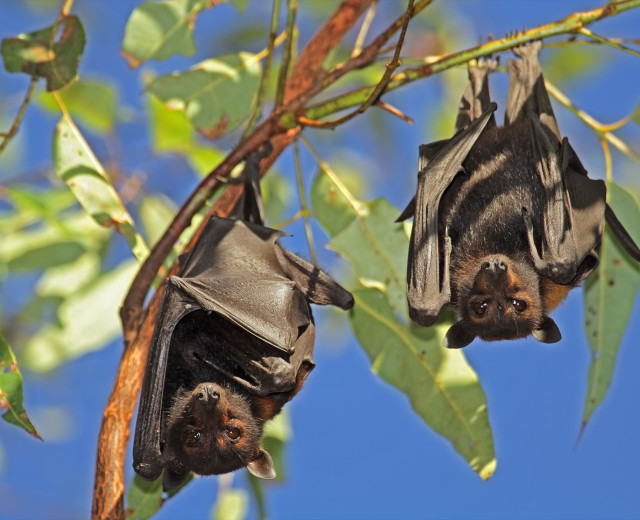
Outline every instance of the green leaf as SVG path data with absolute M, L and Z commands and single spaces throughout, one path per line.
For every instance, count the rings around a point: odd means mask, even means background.
M 95 222 L 82 212 L 76 212 L 65 216 L 58 215 L 58 222 L 48 221 L 37 227 L 33 226 L 26 229 L 15 230 L 0 241 L 0 264 L 16 270 L 41 269 L 76 261 L 86 251 L 97 251 L 102 248 L 109 235 L 107 231 L 95 225 Z
M 74 16 L 63 16 L 60 22 L 35 32 L 20 35 L 14 38 L 3 38 L 1 49 L 5 67 L 8 72 L 23 72 L 38 78 L 45 78 L 47 83 L 47 91 L 58 90 L 76 79 L 79 62 L 83 52 L 86 39 L 84 29 L 78 17 Z M 55 37 L 62 26 L 60 39 L 55 42 Z
M 115 125 L 118 101 L 114 88 L 100 81 L 91 81 L 79 80 L 64 88 L 59 93 L 66 107 L 71 115 L 90 129 L 98 133 L 105 134 L 110 133 Z M 59 105 L 52 94 L 42 93 L 36 98 L 39 105 L 49 112 L 60 113 Z
M 26 366 L 33 370 L 42 372 L 50 370 L 64 362 L 100 348 L 120 335 L 120 326 L 118 309 L 131 281 L 137 270 L 137 264 L 133 261 L 126 261 L 110 272 L 106 273 L 64 300 L 58 308 L 57 323 L 47 324 L 36 333 L 26 344 L 23 359 Z
M 585 322 L 587 337 L 591 351 L 591 363 L 588 375 L 588 387 L 583 418 L 583 429 L 596 407 L 601 403 L 605 396 L 614 370 L 617 353 L 622 336 L 629 320 L 640 282 L 640 270 L 637 264 L 626 252 L 607 228 L 603 237 L 600 253 L 600 263 L 598 269 L 587 278 L 584 291 L 585 307 Z M 640 243 L 640 210 L 632 195 L 615 183 L 607 183 L 608 201 L 625 227 L 636 243 Z
M 148 249 L 143 239 L 136 231 L 132 220 L 102 167 L 75 125 L 68 118 L 64 117 L 57 124 L 53 146 L 54 164 L 57 175 L 66 182 L 69 187 L 85 210 L 101 225 L 107 227 L 113 227 L 125 237 L 136 257 L 141 261 L 148 255 Z
M 426 328 L 408 325 L 407 308 L 405 289 L 406 258 L 409 240 L 403 225 L 394 222 L 400 212 L 382 198 L 366 204 L 356 200 L 342 183 L 327 172 L 326 176 L 319 177 L 314 184 L 312 194 L 315 215 L 333 238 L 329 245 L 350 261 L 364 288 L 353 293 L 356 303 L 350 314 L 350 322 L 356 336 L 371 359 L 373 370 L 386 380 L 407 394 L 415 410 L 434 430 L 451 441 L 454 447 L 483 479 L 490 477 L 496 465 L 492 436 L 487 413 L 486 398 L 474 371 L 467 363 L 461 351 L 444 349 L 441 345 L 448 323 Z M 322 177 L 327 177 L 332 183 L 327 183 Z
M 284 219 L 289 203 L 292 198 L 292 192 L 291 187 L 283 177 L 277 171 L 271 170 L 268 175 L 262 178 L 261 183 L 261 189 L 264 201 L 265 213 L 265 219 L 268 224 L 274 225 Z
M 393 222 L 401 212 L 382 198 L 369 203 L 362 203 L 359 216 L 333 238 L 329 246 L 350 261 L 362 284 L 367 287 L 376 287 L 384 293 L 393 309 L 405 316 L 408 314 L 406 296 L 406 258 L 409 242 L 401 223 Z
M 15 357 L 10 347 L 0 332 L 0 410 L 6 410 L 2 417 L 8 422 L 21 427 L 26 431 L 39 439 L 40 437 L 38 433 L 28 417 L 22 405 L 23 398 L 22 383 L 22 377 L 17 365 Z
M 159 77 L 148 86 L 148 90 L 171 109 L 184 112 L 196 129 L 209 138 L 216 138 L 238 126 L 250 116 L 256 101 L 256 95 L 261 69 L 259 60 L 255 54 L 241 53 L 224 55 L 204 61 L 185 73 L 176 73 Z
M 189 121 L 183 112 L 169 110 L 166 106 L 154 97 L 149 96 L 150 104 L 151 130 L 153 147 L 159 152 L 171 152 L 183 154 L 197 174 L 202 176 L 206 175 L 216 167 L 224 158 L 225 154 L 209 145 L 205 146 L 200 145 Z
M 148 195 L 142 199 L 139 209 L 140 221 L 150 244 L 155 244 L 158 239 L 162 236 L 175 216 L 177 209 L 171 200 L 164 196 L 156 195 Z
M 445 349 L 440 346 L 449 324 L 424 328 L 399 323 L 394 313 L 381 292 L 375 289 L 364 289 L 354 292 L 355 305 L 350 314 L 351 325 L 357 338 L 371 359 L 373 371 L 408 395 L 414 409 L 426 423 L 438 433 L 450 440 L 454 447 L 483 479 L 489 478 L 495 470 L 496 464 L 492 436 L 487 413 L 486 399 L 475 372 L 467 363 L 461 351 Z
M 190 57 L 195 51 L 195 46 L 193 40 L 193 28 L 197 14 L 202 10 L 210 8 L 215 0 L 170 0 L 172 1 L 145 2 L 133 11 L 126 25 L 122 52 L 131 67 L 135 68 L 148 59 L 164 60 L 177 53 Z
M 219 493 L 214 515 L 215 520 L 241 520 L 245 518 L 248 510 L 248 496 L 245 490 L 238 489 L 226 489 Z
M 145 520 L 152 517 L 162 506 L 167 500 L 173 497 L 177 493 L 193 479 L 193 474 L 189 474 L 185 481 L 179 487 L 164 494 L 162 490 L 162 476 L 154 481 L 146 481 L 136 474 L 129 490 L 127 497 L 127 508 L 125 515 L 127 520 Z
M 356 218 L 357 213 L 345 196 L 324 172 L 320 172 L 316 177 L 313 184 L 311 194 L 311 200 L 315 216 L 321 224 L 327 231 L 331 237 L 341 231 Z M 344 182 L 342 175 L 340 179 Z

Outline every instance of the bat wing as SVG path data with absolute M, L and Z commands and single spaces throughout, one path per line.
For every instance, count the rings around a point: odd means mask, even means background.
M 489 108 L 491 104 L 488 79 L 489 73 L 495 70 L 497 63 L 493 60 L 488 60 L 478 64 L 468 67 L 468 72 L 469 82 L 460 101 L 458 115 L 456 123 L 456 131 L 459 132 L 464 130 L 474 121 L 482 117 Z M 496 126 L 494 114 L 493 113 L 487 123 L 487 127 L 492 127 Z
M 509 89 L 505 117 L 505 126 L 514 124 L 520 121 L 527 121 L 529 114 L 535 114 L 545 128 L 555 136 L 558 143 L 562 138 L 555 118 L 539 64 L 538 57 L 542 44 L 539 40 L 513 49 L 515 54 L 521 59 L 517 60 L 508 60 L 509 80 Z
M 440 199 L 457 174 L 462 171 L 462 163 L 487 124 L 490 120 L 496 108 L 495 102 L 491 104 L 481 117 L 475 120 L 465 129 L 449 140 L 434 156 L 431 160 L 421 157 L 420 162 L 427 161 L 427 165 L 418 173 L 418 186 L 415 201 L 415 218 L 410 240 L 407 280 L 407 290 L 410 318 L 424 326 L 432 325 L 437 319 L 442 307 L 450 301 L 449 259 L 451 251 L 451 240 L 447 235 L 439 237 L 439 211 Z M 444 249 L 440 253 L 441 241 Z M 442 266 L 443 274 L 439 273 Z
M 488 61 L 485 66 L 472 66 L 468 67 L 469 83 L 460 101 L 458 117 L 456 123 L 456 134 L 464 131 L 473 121 L 482 117 L 491 105 L 489 92 L 488 75 L 498 65 L 493 61 Z M 419 150 L 419 172 L 425 169 L 441 149 L 451 141 L 451 139 L 445 139 L 426 144 L 420 145 Z M 395 222 L 401 222 L 415 215 L 415 198 L 414 196 Z M 495 126 L 495 117 L 492 113 L 486 125 L 488 127 Z
M 171 334 L 178 323 L 184 316 L 190 312 L 189 303 L 179 291 L 175 290 L 169 282 L 165 282 L 164 292 L 152 339 L 145 371 L 135 431 L 133 450 L 133 466 L 136 472 L 146 479 L 154 480 L 159 477 L 167 461 L 163 455 L 161 447 L 162 443 L 163 424 L 162 413 L 164 387 L 171 340 Z
M 534 228 L 533 216 L 523 209 L 530 251 L 538 272 L 556 282 L 563 284 L 577 284 L 589 274 L 598 264 L 598 248 L 602 237 L 606 194 L 604 182 L 587 178 L 586 172 L 566 139 L 560 144 L 561 136 L 555 119 L 538 60 L 541 43 L 535 42 L 513 50 L 520 60 L 509 60 L 510 85 L 504 125 L 527 124 L 529 129 L 529 140 L 532 146 L 537 172 L 544 189 L 545 197 L 542 218 L 542 228 L 538 234 Z M 535 240 L 536 234 L 541 236 L 540 249 Z

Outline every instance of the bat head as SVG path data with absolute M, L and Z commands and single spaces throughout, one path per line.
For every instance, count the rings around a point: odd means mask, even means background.
M 183 391 L 178 394 L 168 415 L 165 451 L 167 458 L 163 479 L 163 489 L 167 491 L 180 485 L 191 471 L 205 475 L 227 473 L 246 466 L 251 473 L 260 478 L 271 479 L 275 477 L 275 471 L 271 457 L 261 446 L 264 421 L 256 416 L 248 399 L 239 392 L 214 383 L 201 383 L 191 392 Z
M 523 257 L 513 257 L 497 254 L 480 258 L 475 269 L 467 270 L 455 277 L 457 281 L 456 292 L 456 309 L 460 319 L 448 331 L 445 338 L 445 346 L 449 348 L 461 348 L 469 344 L 476 337 L 489 341 L 507 339 L 514 339 L 532 335 L 540 341 L 547 343 L 555 342 L 560 339 L 559 329 L 553 320 L 545 315 L 540 286 L 540 278 L 533 266 Z

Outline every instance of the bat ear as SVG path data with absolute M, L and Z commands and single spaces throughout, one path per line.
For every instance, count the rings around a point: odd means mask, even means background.
M 457 349 L 465 347 L 471 343 L 475 338 L 476 334 L 470 330 L 469 326 L 463 321 L 458 321 L 450 327 L 445 336 L 443 343 L 444 347 L 451 349 Z
M 275 479 L 276 474 L 272 458 L 267 451 L 261 448 L 257 456 L 247 464 L 247 468 L 251 474 L 262 479 Z
M 548 316 L 544 316 L 543 320 L 539 327 L 533 331 L 532 335 L 539 341 L 546 343 L 553 343 L 558 342 L 561 338 L 561 334 L 559 329 L 554 320 Z

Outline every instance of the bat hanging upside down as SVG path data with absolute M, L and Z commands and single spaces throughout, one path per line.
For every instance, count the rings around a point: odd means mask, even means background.
M 497 127 L 493 113 L 498 105 L 490 101 L 488 79 L 493 63 L 469 66 L 469 84 L 461 100 L 454 138 L 420 146 L 417 194 L 397 221 L 415 215 L 408 257 L 407 290 L 410 318 L 422 326 L 430 326 L 436 321 L 442 308 L 449 303 L 454 307 L 458 320 L 447 332 L 443 345 L 449 348 L 465 347 L 477 337 L 487 340 L 515 339 L 531 335 L 545 343 L 557 342 L 561 337 L 559 329 L 548 313 L 597 266 L 605 219 L 616 237 L 633 258 L 640 261 L 640 251 L 606 202 L 606 188 L 603 181 L 590 179 L 568 140 L 562 138 L 553 113 L 538 61 L 540 41 L 514 49 L 518 60 L 508 60 L 510 83 L 504 126 Z
M 243 198 L 236 207 L 235 216 L 243 220 L 211 217 L 194 248 L 180 259 L 182 268 L 178 276 L 172 276 L 165 282 L 162 303 L 156 322 L 143 383 L 133 448 L 134 470 L 144 478 L 154 480 L 163 474 L 163 490 L 179 487 L 191 471 L 205 475 L 226 473 L 244 467 L 259 478 L 275 478 L 273 461 L 261 442 L 265 422 L 280 412 L 283 406 L 297 394 L 314 365 L 313 356 L 315 329 L 310 304 L 330 304 L 346 309 L 353 307 L 353 297 L 328 275 L 281 246 L 277 241 L 284 233 L 263 226 L 258 163 L 264 152 L 258 152 L 247 159 L 243 176 L 245 185 Z

